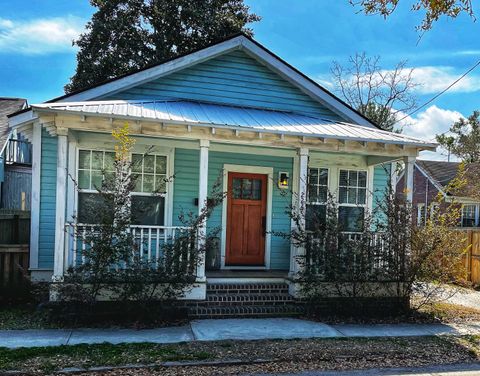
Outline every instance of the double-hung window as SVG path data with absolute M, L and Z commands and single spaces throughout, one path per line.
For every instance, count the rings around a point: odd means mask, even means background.
M 165 203 L 167 191 L 167 157 L 163 155 L 132 154 L 131 172 L 134 185 L 131 195 L 131 205 L 132 223 L 140 225 L 154 225 L 161 226 L 165 224 Z M 84 150 L 79 150 L 77 178 L 78 188 L 78 200 L 77 219 L 78 223 L 94 224 L 99 222 L 101 215 L 105 214 L 110 215 L 111 202 L 104 202 L 109 199 L 108 195 L 98 193 L 107 179 L 114 179 L 114 169 L 115 153 L 110 151 Z
M 426 207 L 424 203 L 421 203 L 417 205 L 417 225 L 420 226 L 424 226 L 426 223 L 426 216 L 427 212 Z
M 328 186 L 328 174 L 329 170 L 325 168 L 309 168 L 308 173 L 308 189 L 306 207 L 306 229 L 309 231 L 315 231 L 320 230 L 325 226 L 327 212 Z
M 132 154 L 132 175 L 135 185 L 131 200 L 132 217 L 133 223 L 141 225 L 150 225 L 163 226 L 165 223 L 165 204 L 167 183 L 167 157 L 163 155 L 154 155 Z
M 475 205 L 463 205 L 462 210 L 461 223 L 462 227 L 475 227 L 476 225 L 476 210 L 477 206 Z
M 365 216 L 365 212 L 367 204 L 367 171 L 359 170 L 346 170 L 340 169 L 339 174 L 338 201 L 338 214 L 339 224 L 342 230 L 346 232 L 358 232 L 363 230 Z
M 112 179 L 114 175 L 114 167 L 115 153 L 110 151 L 84 150 L 79 150 L 78 159 L 77 184 L 78 184 L 78 217 L 77 219 L 79 223 L 97 223 L 100 215 L 106 215 L 110 207 L 108 202 L 105 202 L 106 196 L 98 193 L 107 179 Z

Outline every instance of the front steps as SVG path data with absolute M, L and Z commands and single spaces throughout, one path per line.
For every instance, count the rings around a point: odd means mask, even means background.
M 288 292 L 288 285 L 284 282 L 262 282 L 248 283 L 224 282 L 220 283 L 210 282 L 207 285 L 206 301 L 191 302 L 189 305 L 189 316 L 193 318 L 221 318 L 244 317 L 289 317 L 301 315 L 304 311 L 303 305 L 295 300 Z

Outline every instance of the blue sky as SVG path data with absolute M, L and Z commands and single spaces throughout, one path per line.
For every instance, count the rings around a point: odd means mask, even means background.
M 475 23 L 467 16 L 461 16 L 456 20 L 442 20 L 420 39 L 415 27 L 421 20 L 421 14 L 410 13 L 409 6 L 413 1 L 403 0 L 396 13 L 386 20 L 378 16 L 366 16 L 350 5 L 348 0 L 299 0 L 295 2 L 272 0 L 247 0 L 253 11 L 262 16 L 262 21 L 253 25 L 255 39 L 305 73 L 322 82 L 329 81 L 329 69 L 333 59 L 344 63 L 349 56 L 358 52 L 381 56 L 383 69 L 390 69 L 401 60 L 408 59 L 408 67 L 415 68 L 415 79 L 420 85 L 416 92 L 420 103 L 426 101 L 449 84 L 480 59 L 480 21 Z M 64 85 L 74 72 L 76 51 L 71 42 L 82 30 L 94 10 L 86 0 L 26 0 L 19 2 L 0 0 L 0 96 L 15 96 L 27 98 L 30 103 L 40 102 L 62 94 Z M 452 90 L 410 118 L 405 133 L 430 139 L 437 133 L 444 131 L 460 116 L 468 116 L 474 109 L 480 109 L 480 67 Z

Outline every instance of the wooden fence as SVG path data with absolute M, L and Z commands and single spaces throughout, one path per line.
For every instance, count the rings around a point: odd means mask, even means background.
M 12 245 L 15 244 L 28 244 L 30 237 L 30 211 L 9 210 L 3 209 L 0 212 L 0 244 L 8 244 Z
M 0 212 L 0 286 L 3 292 L 13 292 L 18 291 L 20 287 L 24 286 L 27 280 L 26 277 L 28 273 L 29 261 L 30 214 L 31 213 L 27 211 L 9 210 L 3 209 Z
M 470 246 L 466 255 L 466 264 L 467 270 L 468 280 L 475 284 L 480 285 L 480 230 L 474 229 L 471 230 L 466 230 L 467 234 L 468 244 L 472 246 Z
M 6 287 L 11 286 L 18 287 L 24 285 L 26 281 L 25 277 L 28 272 L 29 254 L 29 245 L 0 245 L 0 287 Z

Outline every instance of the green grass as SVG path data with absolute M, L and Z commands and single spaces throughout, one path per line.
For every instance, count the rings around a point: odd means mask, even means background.
M 37 367 L 47 373 L 66 367 L 88 367 L 101 365 L 108 366 L 113 366 L 129 364 L 147 364 L 166 361 L 206 360 L 211 358 L 213 354 L 203 351 L 189 351 L 187 347 L 181 344 L 175 345 L 164 345 L 144 343 L 134 344 L 123 344 L 115 345 L 105 344 L 46 347 L 12 349 L 0 348 L 0 370 L 23 370 Z

